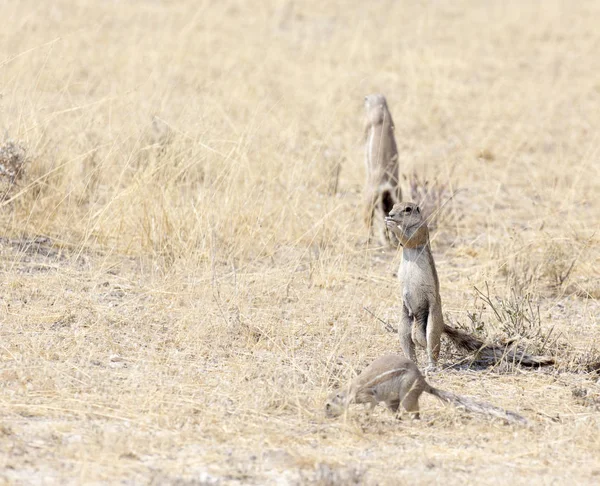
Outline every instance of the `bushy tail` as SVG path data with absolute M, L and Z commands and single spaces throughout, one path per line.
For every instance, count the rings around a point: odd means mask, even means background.
M 511 423 L 528 424 L 528 421 L 522 416 L 516 413 L 485 403 L 478 402 L 464 396 L 457 395 L 453 393 L 437 389 L 430 386 L 425 391 L 437 397 L 443 401 L 470 412 L 482 414 L 487 416 L 499 418 Z
M 511 348 L 510 345 L 498 345 L 486 344 L 481 340 L 465 332 L 444 324 L 444 332 L 447 336 L 458 348 L 468 352 L 476 353 L 482 359 L 496 362 L 503 360 L 513 363 L 531 367 L 538 366 L 554 365 L 554 359 L 549 357 L 529 355 L 522 350 L 517 348 Z

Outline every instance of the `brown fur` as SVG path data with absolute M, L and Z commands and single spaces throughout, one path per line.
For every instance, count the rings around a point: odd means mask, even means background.
M 506 346 L 487 345 L 482 341 L 464 332 L 446 325 L 443 319 L 438 277 L 431 251 L 427 225 L 417 204 L 404 202 L 396 204 L 386 219 L 387 226 L 395 234 L 403 248 L 403 259 L 399 273 L 403 286 L 402 294 L 403 308 L 399 331 L 401 346 L 405 355 L 416 363 L 415 344 L 426 347 L 429 361 L 429 368 L 435 368 L 439 356 L 441 336 L 443 332 L 459 349 L 478 353 L 480 358 L 496 361 L 503 358 L 510 361 L 527 366 L 540 366 L 554 363 L 551 358 L 529 355 L 519 350 L 510 349 Z
M 500 418 L 509 422 L 526 424 L 527 420 L 518 414 L 496 407 L 490 404 L 478 402 L 466 397 L 434 388 L 428 384 L 414 362 L 406 358 L 396 355 L 386 355 L 375 360 L 343 391 L 333 393 L 326 403 L 326 416 L 333 417 L 341 415 L 351 403 L 367 403 L 371 405 L 371 411 L 379 402 L 384 402 L 392 412 L 397 413 L 400 406 L 414 418 L 419 418 L 419 407 L 418 402 L 420 395 L 424 392 L 432 394 L 443 401 L 471 412 L 479 413 L 487 416 Z
M 394 124 L 384 96 L 380 94 L 373 94 L 365 97 L 366 120 L 364 129 L 366 141 L 365 160 L 367 177 L 365 186 L 366 208 L 366 222 L 369 228 L 370 237 L 377 232 L 378 243 L 384 246 L 395 246 L 399 245 L 393 234 L 387 231 L 384 218 L 396 203 L 401 200 L 401 190 L 399 186 L 399 175 L 398 152 L 394 134 Z

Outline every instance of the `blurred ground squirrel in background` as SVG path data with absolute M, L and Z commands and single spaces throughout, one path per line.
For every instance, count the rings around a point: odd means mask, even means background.
M 519 350 L 500 345 L 487 345 L 482 341 L 462 331 L 446 325 L 443 318 L 438 276 L 431 250 L 427 223 L 417 205 L 413 203 L 402 202 L 395 205 L 385 220 L 387 227 L 396 236 L 403 248 L 402 262 L 398 275 L 402 282 L 402 313 L 398 330 L 401 345 L 404 355 L 416 363 L 415 343 L 426 348 L 429 362 L 427 368 L 432 369 L 436 367 L 440 351 L 441 334 L 445 332 L 448 337 L 459 349 L 477 353 L 480 358 L 496 361 L 503 358 L 508 361 L 527 366 L 539 366 L 553 364 L 553 359 L 541 356 L 531 356 Z
M 384 219 L 395 204 L 402 199 L 401 190 L 399 186 L 399 175 L 398 152 L 394 134 L 394 123 L 387 105 L 386 98 L 381 94 L 372 94 L 365 97 L 366 120 L 364 129 L 366 141 L 365 155 L 366 175 L 365 195 L 366 201 L 366 222 L 369 229 L 369 241 L 375 232 L 378 243 L 387 247 L 391 246 L 397 247 L 398 243 L 393 235 L 387 230 Z
M 424 392 L 431 394 L 446 402 L 469 411 L 503 419 L 509 422 L 526 424 L 527 420 L 518 414 L 484 403 L 477 402 L 467 397 L 436 389 L 428 384 L 414 362 L 398 355 L 385 355 L 375 360 L 357 377 L 345 388 L 332 394 L 326 402 L 325 411 L 327 416 L 332 417 L 338 416 L 345 412 L 351 403 L 369 403 L 372 411 L 379 402 L 384 402 L 390 411 L 397 413 L 400 406 L 412 417 L 419 418 L 419 397 Z

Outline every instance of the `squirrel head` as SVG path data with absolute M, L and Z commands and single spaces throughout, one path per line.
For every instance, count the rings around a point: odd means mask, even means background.
M 426 221 L 423 217 L 418 205 L 408 202 L 401 202 L 394 205 L 388 216 L 385 219 L 386 225 L 397 237 L 404 248 L 416 248 L 427 244 L 429 240 L 428 229 Z

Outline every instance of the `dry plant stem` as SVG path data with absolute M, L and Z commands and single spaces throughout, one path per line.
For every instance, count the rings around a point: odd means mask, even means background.
M 550 328 L 546 331 L 542 331 L 540 308 L 539 304 L 534 307 L 531 297 L 527 296 L 518 296 L 513 288 L 511 289 L 512 295 L 510 302 L 499 300 L 500 308 L 490 296 L 488 283 L 486 282 L 486 292 L 484 293 L 475 287 L 476 294 L 493 312 L 498 322 L 502 327 L 509 340 L 508 345 L 521 339 L 526 339 L 536 341 L 540 343 L 537 350 L 538 354 L 542 354 L 547 347 L 554 331 L 554 326 Z M 557 341 L 560 337 L 560 334 L 553 339 L 552 346 L 555 347 Z
M 380 318 L 376 315 L 369 309 L 367 307 L 363 307 L 363 311 L 364 310 L 379 321 L 379 322 L 383 324 L 385 330 L 392 333 L 397 333 L 398 329 L 394 327 L 386 321 Z

